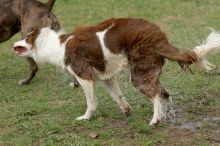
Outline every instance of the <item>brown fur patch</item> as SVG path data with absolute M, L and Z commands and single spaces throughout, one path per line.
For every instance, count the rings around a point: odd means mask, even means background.
M 31 44 L 33 47 L 35 44 L 35 42 L 40 32 L 38 31 L 40 30 L 36 30 L 31 33 L 27 35 L 25 39 L 26 43 Z
M 61 44 L 66 42 L 68 38 L 72 35 L 74 34 L 72 33 L 68 34 L 63 34 L 59 36 L 60 42 Z
M 103 53 L 98 39 L 95 34 L 95 31 L 88 31 L 90 32 L 85 34 L 87 35 L 81 35 L 84 33 L 89 29 L 85 27 L 85 30 L 81 29 L 75 33 L 74 34 L 74 39 L 69 40 L 66 45 L 65 58 L 65 63 L 67 66 L 70 65 L 76 74 L 81 77 L 87 79 L 91 80 L 94 79 L 93 76 L 93 67 L 101 72 L 105 72 L 105 63 Z

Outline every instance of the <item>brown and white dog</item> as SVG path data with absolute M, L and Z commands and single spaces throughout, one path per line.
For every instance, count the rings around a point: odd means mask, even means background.
M 160 85 L 159 76 L 161 75 L 163 66 L 166 58 L 173 61 L 177 61 L 183 68 L 187 68 L 190 64 L 200 61 L 199 54 L 199 49 L 185 52 L 181 52 L 169 43 L 166 36 L 157 25 L 142 19 L 130 18 L 112 18 L 101 23 L 95 26 L 87 27 L 83 27 L 76 29 L 74 33 L 65 34 L 59 31 L 56 31 L 48 27 L 43 29 L 34 31 L 26 36 L 24 40 L 16 42 L 13 46 L 18 56 L 23 57 L 28 57 L 32 58 L 39 63 L 50 63 L 61 67 L 76 77 L 84 90 L 86 96 L 87 108 L 85 114 L 77 118 L 77 120 L 90 119 L 97 106 L 94 90 L 95 81 L 99 80 L 103 81 L 106 86 L 109 93 L 119 106 L 123 113 L 127 114 L 130 110 L 130 105 L 125 99 L 120 89 L 116 79 L 116 74 L 125 68 L 130 68 L 131 80 L 132 84 L 144 94 L 149 96 L 154 106 L 154 113 L 150 125 L 158 124 L 165 115 L 166 104 L 169 98 L 168 92 Z

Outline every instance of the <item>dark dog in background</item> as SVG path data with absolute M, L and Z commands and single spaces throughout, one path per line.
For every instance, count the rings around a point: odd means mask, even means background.
M 60 29 L 60 25 L 57 18 L 56 17 L 51 11 L 55 2 L 55 0 L 50 0 L 46 3 L 44 3 L 34 0 L 1 0 L 0 3 L 0 43 L 7 41 L 9 39 L 18 32 L 21 31 L 21 35 L 23 39 L 28 33 L 29 33 L 33 31 L 34 29 L 46 27 L 50 27 L 55 30 L 59 30 Z M 31 58 L 27 57 L 27 61 L 29 62 L 30 66 L 30 71 L 29 76 L 25 79 L 22 80 L 18 83 L 23 84 L 28 84 L 34 77 L 38 69 L 38 67 L 35 61 Z M 74 85 L 78 85 L 77 81 Z

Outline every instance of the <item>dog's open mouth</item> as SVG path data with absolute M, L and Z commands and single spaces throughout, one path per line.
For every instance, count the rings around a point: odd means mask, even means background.
M 15 50 L 17 55 L 19 55 L 27 51 L 27 48 L 26 48 L 22 46 L 17 46 L 13 48 L 15 49 L 13 50 Z

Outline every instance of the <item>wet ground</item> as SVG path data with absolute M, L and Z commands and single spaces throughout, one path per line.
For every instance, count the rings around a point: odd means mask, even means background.
M 182 146 L 189 145 L 211 145 L 216 146 L 220 145 L 220 110 L 219 106 L 220 96 L 216 94 L 216 100 L 215 98 L 213 101 L 213 94 L 215 94 L 216 93 L 207 93 L 206 96 L 202 96 L 192 100 L 185 106 L 183 106 L 187 104 L 182 104 L 178 103 L 174 106 L 175 116 L 170 118 L 170 122 L 168 127 L 164 128 L 164 131 L 168 137 L 166 141 L 162 143 L 158 143 L 155 145 L 178 145 Z

